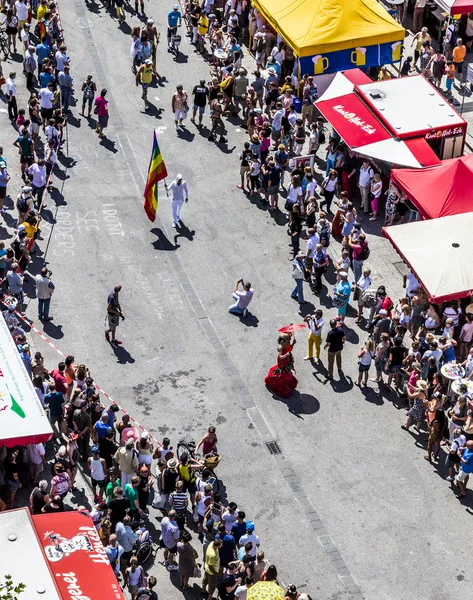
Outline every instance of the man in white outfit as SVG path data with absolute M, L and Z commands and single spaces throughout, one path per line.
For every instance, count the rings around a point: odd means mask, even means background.
M 186 183 L 183 179 L 182 174 L 177 174 L 176 178 L 168 188 L 166 185 L 166 190 L 171 190 L 172 194 L 172 204 L 173 224 L 173 228 L 176 228 L 178 224 L 182 224 L 180 218 L 180 214 L 181 208 L 185 200 L 186 204 L 188 201 L 188 189 Z

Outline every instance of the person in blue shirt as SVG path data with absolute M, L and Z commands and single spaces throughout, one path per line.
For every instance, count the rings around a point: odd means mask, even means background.
M 179 10 L 179 5 L 174 5 L 172 11 L 168 13 L 168 29 L 167 31 L 168 47 L 170 47 L 171 38 L 177 27 L 181 25 L 182 16 Z
M 461 467 L 459 472 L 455 480 L 460 490 L 459 497 L 463 497 L 466 496 L 466 487 L 469 479 L 469 475 L 473 472 L 473 440 L 468 440 L 465 447 L 458 450 L 458 453 L 461 453 L 460 459 L 461 463 Z
M 53 380 L 48 385 L 49 389 L 49 393 L 44 396 L 44 401 L 45 405 L 49 408 L 49 419 L 53 429 L 56 422 L 58 426 L 58 430 L 60 429 L 64 414 L 64 408 L 65 400 L 63 394 L 60 392 L 56 391 L 56 386 Z
M 232 525 L 231 532 L 234 538 L 236 543 L 238 544 L 240 537 L 246 533 L 246 520 L 245 522 L 246 515 L 244 511 L 237 511 L 237 522 Z
M 36 50 L 38 66 L 38 78 L 40 74 L 41 74 L 43 62 L 44 59 L 49 57 L 50 51 L 50 46 L 44 41 L 36 46 Z
M 49 67 L 48 67 L 40 73 L 39 78 L 41 86 L 41 88 L 45 88 L 47 87 L 49 83 L 54 83 L 55 79 L 54 75 L 51 72 Z
M 219 549 L 220 563 L 222 567 L 227 567 L 229 563 L 236 559 L 236 543 L 232 534 L 226 533 L 225 524 L 221 522 L 218 527 L 218 533 L 215 537 L 215 539 L 222 539 L 223 545 Z
M 351 290 L 351 286 L 348 280 L 348 273 L 344 271 L 339 271 L 340 281 L 335 285 L 334 290 L 334 303 L 338 310 L 338 314 L 340 327 L 344 325 L 344 320 L 346 315 L 348 303 L 350 298 Z
M 101 416 L 101 418 L 97 421 L 93 427 L 93 433 L 97 442 L 103 438 L 107 437 L 108 433 L 111 429 L 110 425 L 108 423 L 108 414 L 105 410 Z

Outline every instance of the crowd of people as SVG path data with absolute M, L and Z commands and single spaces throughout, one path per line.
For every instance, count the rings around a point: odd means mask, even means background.
M 200 128 L 208 104 L 211 126 L 210 140 L 226 143 L 223 116 L 238 115 L 248 136 L 239 155 L 240 175 L 237 187 L 266 207 L 275 218 L 285 213 L 291 249 L 292 275 L 294 286 L 290 296 L 302 305 L 306 304 L 304 286 L 321 299 L 329 295 L 334 312 L 326 318 L 321 307 L 304 318 L 308 331 L 308 352 L 304 360 L 321 362 L 322 340 L 327 351 L 327 379 L 333 379 L 335 362 L 342 377 L 342 356 L 349 326 L 346 321 L 352 298 L 355 308 L 355 323 L 368 334 L 357 355 L 358 367 L 357 385 L 367 387 L 371 368 L 375 371 L 370 381 L 378 385 L 378 393 L 392 392 L 405 399 L 407 411 L 406 429 L 423 424 L 427 429 L 427 461 L 439 459 L 440 446 L 445 445 L 451 471 L 447 478 L 458 486 L 458 495 L 463 498 L 469 471 L 473 470 L 473 427 L 473 411 L 468 384 L 462 381 L 457 398 L 441 372 L 442 365 L 462 364 L 468 381 L 473 370 L 472 318 L 466 310 L 469 301 L 450 302 L 440 306 L 431 303 L 413 273 L 404 278 L 405 296 L 393 303 L 384 285 L 374 287 L 367 263 L 371 253 L 367 221 L 377 222 L 384 205 L 384 225 L 408 222 L 414 210 L 404 193 L 388 180 L 376 163 L 351 151 L 334 130 L 329 134 L 313 103 L 317 98 L 317 88 L 310 74 L 298 79 L 296 64 L 291 50 L 249 3 L 229 0 L 222 14 L 213 14 L 212 2 L 188 4 L 189 21 L 197 51 L 207 53 L 202 43 L 197 44 L 198 35 L 207 39 L 213 78 L 208 85 L 204 79 L 193 90 L 193 123 Z M 278 359 L 265 378 L 266 387 L 279 396 L 289 398 L 297 387 L 293 350 L 296 339 L 292 332 L 284 332 L 278 339 Z M 449 61 L 444 60 L 442 52 L 431 53 L 428 63 L 420 67 L 439 87 L 445 74 L 447 92 L 451 91 L 453 77 L 462 73 L 466 50 L 454 29 L 450 29 Z M 182 127 L 190 106 L 190 94 L 179 85 L 173 97 L 176 128 Z M 243 65 L 242 38 L 251 29 L 256 68 L 251 77 Z M 425 27 L 413 39 L 416 49 L 415 57 L 406 61 L 408 75 L 421 57 L 423 44 L 431 45 Z M 245 307 L 239 294 L 229 310 L 246 316 L 246 307 L 254 292 L 249 283 L 243 294 Z M 314 162 L 325 162 L 325 177 L 317 184 L 314 168 Z M 379 73 L 379 80 L 392 76 L 384 67 Z M 325 318 L 329 321 L 329 332 L 324 333 Z M 301 251 L 301 239 L 306 241 L 306 248 Z M 457 420 L 460 405 L 462 422 Z M 340 243 L 331 245 L 332 237 Z
M 236 184 L 241 191 L 265 206 L 275 218 L 286 214 L 293 284 L 291 298 L 305 306 L 308 289 L 314 300 L 332 300 L 303 318 L 308 333 L 306 362 L 322 367 L 322 350 L 327 350 L 326 379 L 333 380 L 335 364 L 343 379 L 342 358 L 349 328 L 355 323 L 367 333 L 357 355 L 357 386 L 373 382 L 378 393 L 394 393 L 406 403 L 407 420 L 402 428 L 426 431 L 427 461 L 439 461 L 442 445 L 447 455 L 448 477 L 463 498 L 473 464 L 473 405 L 469 383 L 473 370 L 473 320 L 465 303 L 431 304 L 413 273 L 405 276 L 406 295 L 393 302 L 383 285 L 374 288 L 368 263 L 371 250 L 365 220 L 377 222 L 384 202 L 385 225 L 407 221 L 410 209 L 408 199 L 391 183 L 388 187 L 377 165 L 349 150 L 334 130 L 330 134 L 314 106 L 318 91 L 312 76 L 299 77 L 293 52 L 247 0 L 229 0 L 220 12 L 211 0 L 189 3 L 183 15 L 178 4 L 168 14 L 168 48 L 173 52 L 177 29 L 184 18 L 195 48 L 209 60 L 212 81 L 202 79 L 191 91 L 178 84 L 171 101 L 176 131 L 184 127 L 190 111 L 194 127 L 202 127 L 209 110 L 209 141 L 226 144 L 224 116 L 238 115 L 248 136 L 239 154 L 240 176 Z M 167 570 L 179 572 L 181 590 L 187 590 L 191 578 L 202 578 L 202 590 L 211 600 L 216 590 L 221 598 L 245 600 L 248 589 L 260 580 L 278 582 L 277 568 L 267 562 L 253 521 L 233 502 L 223 504 L 215 497 L 210 470 L 187 454 L 175 455 L 167 437 L 158 444 L 146 431 L 140 432 L 114 402 L 105 405 L 87 368 L 69 356 L 54 369 L 46 368 L 41 352 L 32 355 L 22 323 L 25 278 L 33 256 L 46 196 L 60 170 L 57 162 L 74 86 L 56 3 L 43 0 L 35 4 L 17 0 L 7 12 L 6 26 L 11 54 L 23 49 L 26 85 L 31 94 L 27 107 L 18 108 L 15 71 L 5 78 L 8 115 L 14 126 L 23 183 L 16 200 L 16 234 L 9 248 L 0 241 L 0 274 L 7 299 L 3 315 L 40 399 L 48 413 L 56 438 L 53 449 L 40 443 L 14 449 L 0 448 L 0 483 L 6 492 L 5 506 L 14 507 L 21 486 L 31 486 L 30 507 L 34 514 L 65 511 L 68 497 L 77 494 L 78 469 L 85 471 L 93 492 L 93 506 L 88 512 L 96 525 L 115 573 L 134 599 L 156 599 L 157 580 L 139 564 L 137 551 L 146 531 L 150 505 L 162 512 L 160 541 Z M 151 18 L 132 32 L 131 56 L 136 85 L 141 85 L 145 109 L 149 108 L 147 90 L 157 72 L 156 53 L 160 35 Z M 294 373 L 294 331 L 279 335 L 277 364 L 270 369 L 264 383 L 276 394 L 289 399 L 299 385 Z M 108 124 L 107 89 L 99 89 L 91 73 L 81 83 L 83 117 L 96 119 L 96 133 L 101 139 Z M 55 286 L 45 266 L 34 279 L 38 298 L 38 318 L 44 322 L 51 320 L 50 303 Z M 244 317 L 254 292 L 249 282 L 237 281 L 231 311 Z M 6 214 L 10 177 L 4 151 L 0 147 L 0 213 Z M 465 375 L 455 394 L 440 372 L 443 365 L 460 363 Z M 243 65 L 243 45 L 250 31 L 256 66 L 251 75 Z M 216 429 L 211 427 L 198 446 L 204 455 L 217 451 Z M 106 7 L 121 23 L 126 17 L 123 0 L 111 0 Z M 287 600 L 310 598 L 291 585 L 285 592 Z M 325 163 L 325 175 L 317 182 L 313 162 Z M 116 344 L 114 321 L 110 320 L 106 338 Z M 424 68 L 440 73 L 433 56 Z M 135 12 L 144 11 L 143 3 L 135 2 Z M 414 40 L 425 42 L 423 31 Z M 203 545 L 197 550 L 194 539 Z

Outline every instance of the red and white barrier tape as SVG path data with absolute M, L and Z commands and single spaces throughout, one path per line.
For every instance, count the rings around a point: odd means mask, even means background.
M 25 318 L 24 316 L 15 311 L 15 315 L 30 327 L 31 330 L 35 332 L 38 336 L 56 351 L 62 358 L 66 358 L 66 355 L 45 336 L 42 332 L 32 325 L 30 321 Z M 147 431 L 147 429 L 140 424 L 136 419 L 122 407 L 118 403 L 113 397 L 109 395 L 106 391 L 96 384 L 94 379 L 94 387 L 98 390 L 108 399 L 120 409 L 122 413 L 127 414 L 136 426 L 138 428 L 143 431 Z M 149 436 L 160 446 L 163 444 L 153 436 L 153 435 L 148 432 Z

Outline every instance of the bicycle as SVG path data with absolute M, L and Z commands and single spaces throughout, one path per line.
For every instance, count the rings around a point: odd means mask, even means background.
M 214 470 L 218 465 L 220 461 L 220 457 L 217 452 L 208 454 L 204 457 L 196 452 L 196 442 L 192 439 L 180 439 L 176 449 L 178 460 L 183 453 L 187 453 L 190 458 L 203 464 L 202 468 L 195 470 L 195 473 L 201 475 L 204 468 L 210 470 L 211 476 L 207 482 L 213 486 L 213 494 L 216 502 L 220 502 L 220 494 L 219 494 L 221 485 Z

